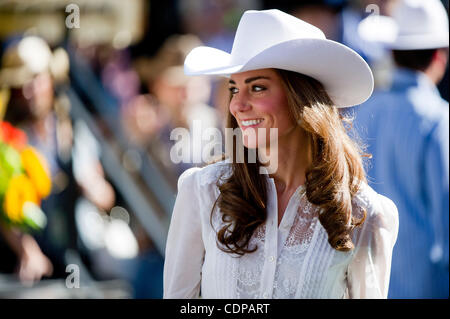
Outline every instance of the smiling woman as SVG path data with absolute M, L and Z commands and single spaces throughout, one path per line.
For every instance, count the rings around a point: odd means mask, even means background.
M 376 193 L 367 185 L 359 147 L 348 136 L 338 108 L 363 103 L 372 93 L 373 81 L 370 69 L 360 56 L 347 47 L 326 39 L 319 29 L 278 10 L 246 11 L 241 19 L 231 54 L 204 47 L 194 49 L 186 58 L 185 71 L 189 74 L 219 74 L 229 76 L 230 99 L 227 127 L 242 130 L 242 140 L 233 140 L 234 155 L 240 143 L 246 147 L 243 162 L 234 161 L 234 157 L 200 168 L 186 170 L 178 180 L 178 193 L 173 213 L 167 242 L 164 278 L 164 297 L 169 298 L 192 298 L 201 296 L 205 298 L 386 298 L 388 292 L 391 258 L 398 231 L 397 207 L 387 198 Z M 260 157 L 261 151 L 279 163 L 277 171 L 269 172 Z M 339 56 L 339 66 L 324 58 L 328 55 Z M 251 150 L 258 150 L 258 161 L 248 161 Z M 268 134 L 275 129 L 278 135 Z
M 231 75 L 229 90 L 231 94 L 230 107 L 230 112 L 235 118 L 243 133 L 244 139 L 244 145 L 249 148 L 254 148 L 258 147 L 258 141 L 264 140 L 258 137 L 258 128 L 265 128 L 266 137 L 263 144 L 269 146 L 270 142 L 270 129 L 278 128 L 279 141 L 286 137 L 284 136 L 296 128 L 296 124 L 291 116 L 287 105 L 287 101 L 284 88 L 279 74 L 273 69 L 264 69 L 260 70 L 254 70 Z
M 320 222 L 328 233 L 330 246 L 338 250 L 347 251 L 354 247 L 349 234 L 354 227 L 360 225 L 366 216 L 357 219 L 352 215 L 351 200 L 359 190 L 360 183 L 365 181 L 364 170 L 357 145 L 351 141 L 346 133 L 336 108 L 332 108 L 332 102 L 319 82 L 307 76 L 289 71 L 273 69 L 264 69 L 239 73 L 231 76 L 230 85 L 231 94 L 228 127 L 234 128 L 238 126 L 243 130 L 243 143 L 248 148 L 269 147 L 268 153 L 284 164 L 273 175 L 279 196 L 278 205 L 278 225 L 281 221 L 288 202 L 298 185 L 306 184 L 306 193 L 310 202 L 322 208 Z M 224 216 L 228 215 L 241 229 L 235 226 L 234 236 L 227 236 L 227 230 L 231 226 L 228 222 L 218 233 L 218 240 L 226 247 L 225 251 L 241 254 L 251 251 L 247 248 L 254 230 L 263 223 L 265 219 L 256 219 L 248 212 L 251 199 L 242 192 L 238 201 L 235 195 L 242 188 L 242 184 L 256 185 L 256 191 L 252 198 L 260 198 L 260 203 L 265 203 L 264 189 L 258 189 L 258 185 L 264 184 L 264 176 L 256 174 L 253 178 L 260 181 L 244 178 L 239 180 L 238 176 L 251 176 L 248 161 L 243 163 L 233 163 L 234 177 L 219 186 L 220 194 L 216 202 Z M 270 151 L 270 143 L 258 144 L 262 139 L 258 136 L 258 132 L 267 132 L 274 128 L 278 129 L 277 152 Z M 245 125 L 243 118 L 257 119 L 257 124 Z M 266 129 L 252 134 L 246 133 L 256 128 Z M 264 216 L 265 205 L 261 205 L 259 216 Z M 258 207 L 257 201 L 250 207 Z M 271 139 L 268 133 L 264 139 Z

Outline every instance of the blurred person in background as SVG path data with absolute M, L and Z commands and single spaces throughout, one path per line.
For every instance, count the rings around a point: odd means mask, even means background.
M 43 275 L 49 275 L 53 269 L 52 278 L 66 278 L 66 250 L 77 248 L 77 237 L 74 224 L 74 206 L 78 197 L 83 195 L 97 207 L 104 210 L 110 209 L 114 203 L 115 197 L 113 188 L 105 179 L 101 164 L 97 158 L 72 153 L 78 134 L 73 129 L 69 112 L 70 104 L 67 99 L 55 95 L 55 87 L 67 81 L 69 64 L 67 53 L 61 48 L 52 51 L 44 39 L 34 36 L 26 36 L 19 40 L 12 41 L 3 53 L 0 77 L 0 85 L 11 88 L 11 98 L 5 114 L 5 120 L 25 131 L 31 144 L 43 154 L 49 164 L 53 186 L 51 195 L 42 202 L 42 209 L 46 213 L 48 222 L 43 232 L 34 235 L 35 241 L 25 236 L 35 252 L 41 250 L 48 260 L 37 254 L 36 263 L 30 262 L 35 268 L 42 264 L 40 271 L 30 268 L 30 275 L 19 273 L 21 279 L 31 278 L 38 280 Z M 74 156 L 80 157 L 76 169 L 78 173 L 74 173 Z M 11 233 L 5 235 L 10 244 Z M 79 144 L 84 142 L 79 140 Z
M 184 74 L 183 67 L 184 58 L 191 49 L 202 43 L 195 35 L 173 35 L 167 39 L 155 56 L 149 60 L 140 60 L 136 62 L 136 66 L 149 91 L 149 95 L 140 97 L 135 100 L 131 107 L 138 111 L 131 113 L 131 123 L 143 123 L 139 126 L 135 125 L 134 135 L 147 131 L 147 150 L 153 153 L 168 170 L 174 173 L 175 181 L 185 169 L 202 163 L 184 162 L 174 163 L 171 158 L 171 149 L 178 141 L 171 139 L 171 131 L 176 128 L 186 128 L 190 133 L 192 139 L 182 141 L 190 144 L 190 150 L 196 148 L 193 144 L 198 142 L 193 138 L 194 121 L 200 124 L 202 131 L 208 128 L 216 128 L 220 127 L 219 115 L 215 108 L 207 104 L 211 93 L 211 84 L 207 77 L 189 77 Z M 143 115 L 147 116 L 148 121 L 144 126 L 142 119 L 136 118 Z M 199 146 L 202 150 L 208 141 L 203 140 Z
M 139 154 L 136 158 L 136 148 L 153 149 L 152 144 L 158 135 L 159 129 L 165 122 L 153 96 L 147 93 L 140 80 L 128 47 L 119 49 L 107 43 L 75 47 L 75 53 L 91 67 L 94 83 L 98 87 L 94 91 L 102 96 L 104 104 L 96 99 L 90 109 L 95 120 L 95 126 L 101 130 L 103 137 L 124 153 L 121 170 L 132 172 L 137 179 L 143 173 Z M 82 251 L 87 258 L 93 276 L 98 280 L 125 279 L 130 285 L 132 298 L 162 298 L 162 272 L 163 258 L 156 250 L 154 244 L 142 227 L 139 218 L 126 210 L 130 209 L 128 199 L 119 194 L 116 206 L 109 212 L 97 209 L 95 205 L 84 199 L 77 201 L 75 211 L 76 221 L 80 234 Z M 103 147 L 92 133 L 85 123 L 79 123 L 73 127 L 82 133 L 77 139 L 83 141 L 75 144 L 73 153 L 80 159 L 86 159 L 88 163 L 82 164 L 85 160 L 74 163 L 75 177 L 86 172 L 85 166 L 90 167 L 91 157 L 98 158 L 101 154 Z M 119 219 L 112 216 L 121 211 Z M 107 117 L 113 118 L 112 123 Z M 144 184 L 138 186 L 145 188 Z
M 394 36 L 386 35 L 384 43 L 391 50 L 396 66 L 391 87 L 387 90 L 375 92 L 371 99 L 356 109 L 355 126 L 364 142 L 368 144 L 368 153 L 372 154 L 372 161 L 368 171 L 369 180 L 376 191 L 392 199 L 398 207 L 400 224 L 398 239 L 393 254 L 390 293 L 389 298 L 449 298 L 449 107 L 448 102 L 441 98 L 436 86 L 443 77 L 448 60 L 448 15 L 440 0 L 419 1 L 402 0 L 393 13 L 392 17 L 397 30 L 391 29 Z M 379 39 L 381 30 L 390 30 L 380 26 L 372 30 Z

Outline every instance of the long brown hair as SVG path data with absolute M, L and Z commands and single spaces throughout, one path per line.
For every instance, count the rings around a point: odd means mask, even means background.
M 305 133 L 311 150 L 312 161 L 306 172 L 306 194 L 308 201 L 322 209 L 318 219 L 327 232 L 329 244 L 336 250 L 347 251 L 354 248 L 350 235 L 353 228 L 362 224 L 365 218 L 357 219 L 352 215 L 352 198 L 358 192 L 361 182 L 366 182 L 360 147 L 348 136 L 343 122 L 345 118 L 341 116 L 320 82 L 308 76 L 294 72 L 277 69 L 284 85 L 288 103 L 292 116 Z M 243 164 L 232 159 L 232 175 L 222 183 L 218 185 L 220 192 L 211 212 L 211 219 L 217 205 L 220 209 L 223 226 L 217 232 L 218 247 L 225 252 L 241 255 L 255 251 L 256 247 L 249 247 L 249 242 L 255 230 L 267 220 L 267 182 L 265 176 L 259 173 L 260 162 L 248 163 L 248 155 L 245 151 Z M 227 121 L 227 128 L 238 128 L 238 124 L 230 112 Z M 233 154 L 236 154 L 238 140 L 233 142 Z

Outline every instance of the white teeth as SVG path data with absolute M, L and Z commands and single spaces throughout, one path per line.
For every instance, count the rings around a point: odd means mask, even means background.
M 264 120 L 262 119 L 257 119 L 255 120 L 251 120 L 241 121 L 241 124 L 245 126 L 255 125 L 260 123 Z

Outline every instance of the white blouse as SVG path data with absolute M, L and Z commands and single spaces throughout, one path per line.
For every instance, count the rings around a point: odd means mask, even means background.
M 387 298 L 389 283 L 392 252 L 398 234 L 398 217 L 397 208 L 391 200 L 376 193 L 368 184 L 363 184 L 359 192 L 353 199 L 353 215 L 362 214 L 362 208 L 366 209 L 367 215 L 364 224 L 353 231 L 352 238 L 356 248 L 348 252 L 337 251 L 329 245 L 327 233 L 318 220 L 319 209 L 307 201 L 304 186 L 300 186 L 290 199 L 279 226 L 277 214 L 277 193 L 273 179 L 268 177 L 267 221 L 254 232 L 249 248 L 258 247 L 256 251 L 242 256 L 223 252 L 218 248 L 216 231 L 220 229 L 222 224 L 218 206 L 210 220 L 212 206 L 220 193 L 216 184 L 219 179 L 223 179 L 231 175 L 231 164 L 225 160 L 202 168 L 192 168 L 185 171 L 178 180 L 178 195 L 175 203 L 167 240 L 164 270 L 164 298 L 217 298 Z

